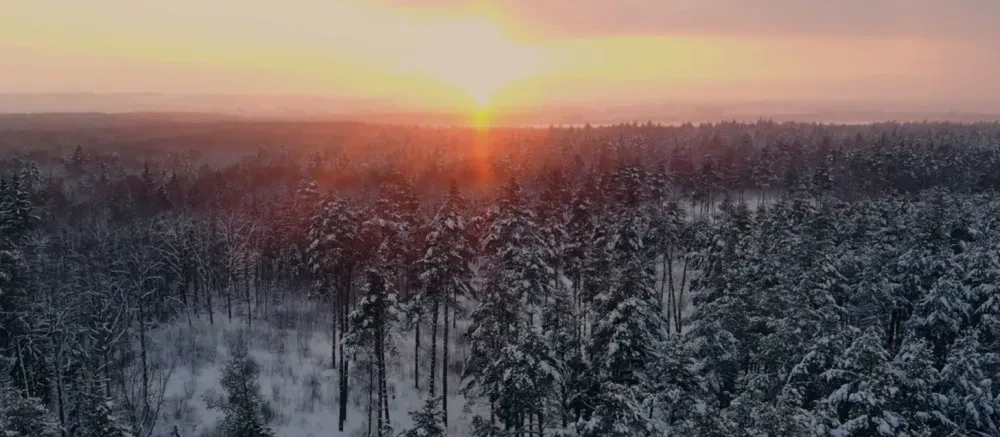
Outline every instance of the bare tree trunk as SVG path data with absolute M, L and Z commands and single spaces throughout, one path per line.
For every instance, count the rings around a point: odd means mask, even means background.
M 192 296 L 192 309 L 193 315 L 198 315 L 197 311 L 199 299 L 199 294 L 198 275 L 196 270 L 191 276 L 192 288 L 193 293 Z
M 341 326 L 340 335 L 340 342 L 341 368 L 339 373 L 340 381 L 338 430 L 343 432 L 347 414 L 348 388 L 348 381 L 347 374 L 349 370 L 349 360 L 346 359 L 344 341 L 344 336 L 347 330 L 348 308 L 350 298 L 351 276 L 351 269 L 347 268 L 346 276 L 342 279 L 343 285 L 341 288 L 341 307 L 340 322 Z
M 206 297 L 207 307 L 209 317 L 210 321 L 210 325 L 214 325 L 214 313 L 212 303 L 212 290 L 210 286 L 203 290 Z M 203 285 L 208 285 L 207 283 Z
M 189 310 L 188 293 L 189 277 L 187 268 L 181 268 L 181 274 L 180 289 L 182 304 L 186 312 Z
M 669 333 L 671 310 L 668 300 L 666 298 L 666 284 L 668 280 L 668 274 L 667 270 L 669 269 L 668 261 L 669 257 L 669 250 L 663 254 L 663 260 L 661 264 L 662 270 L 661 268 L 660 288 L 659 292 L 660 296 L 660 309 L 661 315 L 666 308 L 666 320 Z
M 251 304 L 251 299 L 249 283 L 249 265 L 246 263 L 244 263 L 243 274 L 244 291 L 246 303 L 247 321 L 248 327 L 252 327 L 252 320 L 253 318 Z
M 680 288 L 677 297 L 677 301 L 675 304 L 675 316 L 676 332 L 680 333 L 682 329 L 682 315 L 683 299 L 689 262 L 686 255 L 683 264 Z
M 672 244 L 668 249 L 667 254 L 667 258 L 664 262 L 665 274 L 667 279 L 668 305 L 668 315 L 667 322 L 668 332 L 671 325 L 671 314 L 675 311 L 676 305 L 675 289 L 672 272 L 672 267 L 674 256 L 674 248 Z
M 375 340 L 376 338 L 375 353 L 376 354 L 377 390 L 378 394 L 377 399 L 378 404 L 377 409 L 377 436 L 382 437 L 384 428 L 383 417 L 387 413 L 386 402 L 386 395 L 384 373 L 385 375 L 384 362 L 384 337 L 383 332 L 384 328 L 380 320 L 376 327 Z
M 419 374 L 420 366 L 419 368 L 420 348 L 420 327 L 422 320 L 422 313 L 418 312 L 415 328 L 415 338 L 414 361 L 414 386 L 415 390 L 419 391 L 419 381 L 420 379 Z
M 431 331 L 432 339 L 430 361 L 429 388 L 429 398 L 434 398 L 436 390 L 435 384 L 436 370 L 436 350 L 437 334 L 439 314 L 439 304 L 436 299 L 435 300 L 432 310 L 432 324 Z
M 448 315 L 449 305 L 443 305 L 444 321 L 444 329 L 442 343 L 443 348 L 442 365 L 442 376 L 441 380 L 442 388 L 442 409 L 445 429 L 447 429 L 448 421 L 448 410 L 447 406 L 448 390 L 449 343 L 449 332 Z
M 383 409 L 386 427 L 390 426 L 390 415 L 388 399 L 387 380 L 385 348 L 386 335 L 384 323 L 380 330 L 379 355 L 379 373 L 380 395 L 381 401 L 383 404 Z M 380 427 L 380 429 L 380 435 L 382 432 Z
M 375 366 L 369 364 L 369 371 L 368 386 L 369 390 L 368 405 L 368 436 L 372 436 L 372 423 L 374 396 L 374 370 Z
M 233 276 L 231 272 L 229 275 L 229 279 L 226 290 L 226 300 L 228 319 L 231 323 L 232 317 L 232 297 L 234 285 L 233 284 Z
M 545 412 L 541 411 L 538 414 L 538 437 L 544 437 L 544 413 Z
M 332 331 L 331 334 L 331 368 L 337 368 L 337 351 L 338 337 L 337 337 L 339 313 L 337 306 L 336 290 L 328 290 L 331 306 Z
M 263 255 L 261 255 L 259 260 L 254 263 L 254 281 L 255 299 L 255 303 L 259 312 L 262 308 L 261 301 L 262 303 L 261 282 L 261 276 L 263 272 Z M 266 307 L 264 316 L 266 317 Z
M 575 321 L 575 329 L 577 338 L 577 352 L 582 354 L 583 346 L 584 325 L 583 315 L 582 290 L 583 274 L 578 272 L 574 288 L 574 295 L 576 315 Z
M 143 413 L 141 417 L 144 421 L 149 408 L 149 395 L 148 391 L 150 386 L 148 370 L 145 324 L 145 320 L 144 303 L 140 302 L 139 307 L 139 317 L 138 322 L 140 334 L 141 359 L 142 371 L 142 399 L 141 403 Z

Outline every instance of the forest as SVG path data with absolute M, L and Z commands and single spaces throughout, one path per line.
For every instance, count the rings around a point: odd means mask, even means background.
M 345 123 L 142 120 L 65 127 L 4 125 L 0 132 L 0 431 L 4 437 L 515 436 L 519 437 L 708 436 L 1000 436 L 1000 332 L 1000 123 L 886 123 L 851 125 L 760 122 L 662 126 L 655 123 L 487 130 Z

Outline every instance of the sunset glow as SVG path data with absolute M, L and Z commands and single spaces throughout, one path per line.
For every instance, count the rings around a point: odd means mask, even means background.
M 596 0 L 539 2 L 471 0 L 362 0 L 216 1 L 178 0 L 170 2 L 107 0 L 14 0 L 0 16 L 0 58 L 6 61 L 0 80 L 0 92 L 199 93 L 331 96 L 389 101 L 404 108 L 466 110 L 478 124 L 506 108 L 552 104 L 606 104 L 680 100 L 765 99 L 1000 100 L 996 87 L 986 86 L 1000 71 L 998 33 L 987 18 L 998 8 L 986 4 L 944 10 L 925 0 L 880 6 L 895 20 L 866 28 L 864 7 L 795 6 L 794 20 L 765 14 L 771 9 L 790 6 L 776 0 L 754 9 L 737 0 L 724 0 L 728 7 L 672 6 L 629 0 L 614 8 Z M 934 19 L 946 12 L 966 21 L 961 25 Z

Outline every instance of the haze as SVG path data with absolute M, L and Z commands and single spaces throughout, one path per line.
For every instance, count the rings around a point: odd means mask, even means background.
M 287 95 L 380 100 L 422 109 L 467 109 L 478 112 L 513 106 L 639 104 L 668 101 L 776 100 L 791 101 L 921 102 L 942 110 L 994 110 L 1000 102 L 1000 55 L 1000 2 L 989 0 L 849 0 L 830 2 L 783 0 L 628 0 L 388 1 L 328 0 L 241 1 L 7 0 L 0 18 L 0 93 L 52 93 L 63 92 L 264 95 Z

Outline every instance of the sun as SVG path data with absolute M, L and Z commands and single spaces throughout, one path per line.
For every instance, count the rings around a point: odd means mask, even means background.
M 472 109 L 472 126 L 478 130 L 484 130 L 489 128 L 493 122 L 492 117 L 491 109 L 488 104 L 481 104 Z
M 527 43 L 516 41 L 495 21 L 484 15 L 453 18 L 439 22 L 421 45 L 414 48 L 404 61 L 404 69 L 434 81 L 460 95 L 457 101 L 468 101 L 477 124 L 487 122 L 491 107 L 504 91 L 522 81 L 541 74 L 545 65 L 545 56 L 535 47 Z

